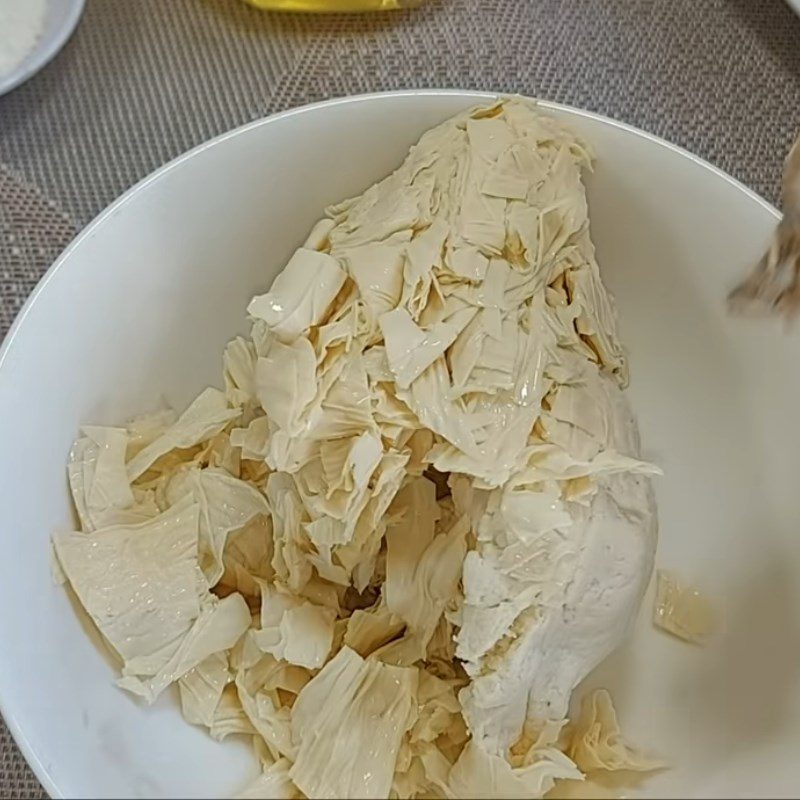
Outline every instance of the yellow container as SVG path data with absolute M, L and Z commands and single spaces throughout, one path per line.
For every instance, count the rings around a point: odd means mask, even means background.
M 413 7 L 420 4 L 421 0 L 244 0 L 249 4 L 265 10 L 326 13 L 344 12 L 382 11 Z

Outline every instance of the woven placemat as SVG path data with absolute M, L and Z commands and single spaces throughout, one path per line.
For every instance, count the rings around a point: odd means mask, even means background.
M 630 122 L 699 153 L 771 200 L 776 200 L 782 159 L 800 125 L 800 22 L 781 0 L 431 0 L 417 10 L 383 15 L 317 17 L 263 14 L 235 0 L 89 0 L 84 17 L 70 44 L 40 75 L 0 100 L 0 335 L 4 334 L 35 282 L 76 231 L 127 187 L 175 155 L 224 130 L 281 109 L 329 97 L 368 91 L 417 87 L 454 87 L 517 92 L 565 102 Z M 0 798 L 38 798 L 44 794 L 0 721 Z

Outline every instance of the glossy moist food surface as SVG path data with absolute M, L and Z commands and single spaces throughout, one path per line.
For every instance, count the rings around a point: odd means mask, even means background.
M 86 426 L 72 449 L 68 473 L 82 530 L 53 540 L 60 569 L 122 663 L 120 686 L 151 701 L 177 681 L 184 715 L 219 739 L 236 732 L 251 735 L 263 770 L 250 796 L 368 797 L 532 797 L 594 769 L 648 769 L 651 763 L 623 743 L 609 696 L 597 693 L 574 724 L 565 725 L 571 691 L 623 638 L 638 609 L 652 566 L 657 523 L 646 463 L 640 460 L 637 426 L 624 394 L 627 368 L 612 302 L 601 281 L 590 237 L 581 171 L 592 165 L 587 145 L 528 101 L 508 100 L 463 113 L 425 134 L 398 170 L 363 193 L 328 209 L 265 293 L 251 301 L 252 337 L 232 340 L 224 355 L 224 390 L 208 388 L 180 415 L 166 409 L 115 428 Z

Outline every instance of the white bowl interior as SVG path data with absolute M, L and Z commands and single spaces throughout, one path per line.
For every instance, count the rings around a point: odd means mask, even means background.
M 69 248 L 27 306 L 0 356 L 0 458 L 2 573 L 0 584 L 0 694 L 3 712 L 49 792 L 65 796 L 227 796 L 239 790 L 256 769 L 245 743 L 218 744 L 182 721 L 172 693 L 147 710 L 113 686 L 113 673 L 49 571 L 48 537 L 71 519 L 64 467 L 69 446 L 81 422 L 113 423 L 155 406 L 162 397 L 180 407 L 208 383 L 219 384 L 221 348 L 232 335 L 246 329 L 244 307 L 252 294 L 264 290 L 326 204 L 358 192 L 399 164 L 409 145 L 427 128 L 478 100 L 480 94 L 423 92 L 350 99 L 301 110 L 251 125 L 176 161 L 120 200 Z M 791 795 L 800 781 L 795 753 L 800 751 L 800 611 L 795 476 L 800 474 L 800 453 L 794 411 L 800 393 L 799 340 L 774 326 L 729 319 L 724 309 L 724 294 L 760 253 L 775 222 L 774 211 L 734 182 L 684 153 L 622 126 L 568 109 L 552 108 L 592 142 L 599 159 L 588 182 L 593 233 L 605 277 L 617 297 L 634 374 L 631 389 L 648 455 L 665 469 L 657 487 L 662 531 L 658 563 L 699 582 L 725 612 L 726 634 L 718 645 L 699 650 L 651 630 L 647 605 L 636 638 L 591 678 L 613 690 L 626 733 L 675 765 L 644 784 L 649 796 Z

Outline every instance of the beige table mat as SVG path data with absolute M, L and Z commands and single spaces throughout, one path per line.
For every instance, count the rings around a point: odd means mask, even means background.
M 416 87 L 457 87 L 520 92 L 565 102 L 630 122 L 699 153 L 772 200 L 776 197 L 782 158 L 800 124 L 800 22 L 781 0 L 433 0 L 417 11 L 375 16 L 306 17 L 263 14 L 233 0 L 91 0 L 74 38 L 56 60 L 29 83 L 0 99 L 0 336 L 5 331 L 39 277 L 74 234 L 123 190 L 175 155 L 220 132 L 269 113 L 314 100 L 358 92 Z M 0 798 L 34 798 L 44 794 L 0 721 Z

